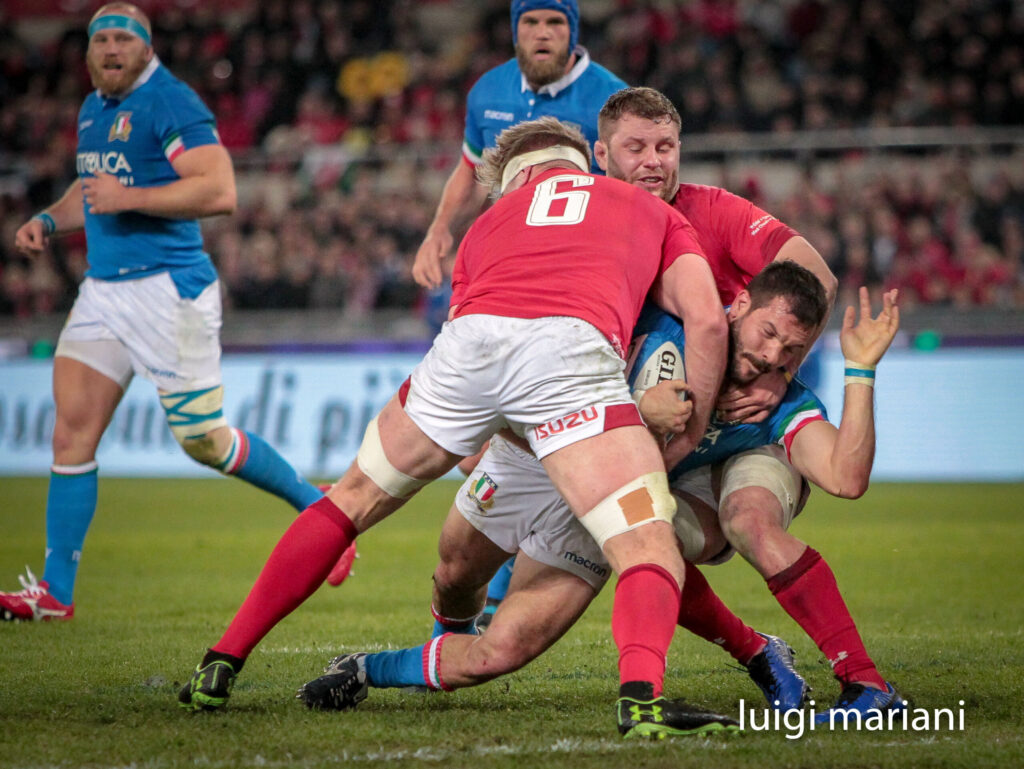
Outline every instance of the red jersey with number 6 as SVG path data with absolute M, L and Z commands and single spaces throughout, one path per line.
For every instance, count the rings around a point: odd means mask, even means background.
M 691 225 L 679 212 L 646 191 L 623 182 L 568 169 L 551 169 L 521 188 L 499 199 L 494 206 L 477 219 L 461 243 L 454 268 L 452 305 L 457 307 L 454 315 L 483 314 L 522 318 L 565 316 L 583 319 L 601 331 L 622 356 L 649 288 L 682 253 L 704 254 Z

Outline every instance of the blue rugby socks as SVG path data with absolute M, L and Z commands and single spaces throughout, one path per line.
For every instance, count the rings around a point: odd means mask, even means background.
M 371 686 L 379 688 L 414 686 L 425 686 L 431 689 L 450 691 L 451 687 L 447 686 L 441 676 L 441 648 L 449 633 L 431 640 L 426 644 L 406 649 L 368 654 L 364 660 L 368 681 Z
M 46 526 L 47 545 L 44 578 L 48 584 L 51 595 L 62 603 L 68 605 L 72 603 L 75 580 L 85 538 L 95 512 L 97 503 L 97 462 L 92 461 L 83 464 L 70 466 L 53 465 L 47 497 Z
M 474 635 L 478 633 L 476 622 L 478 615 L 459 619 L 446 617 L 438 613 L 435 607 L 431 604 L 431 611 L 435 621 L 431 636 L 432 639 L 436 638 L 447 633 L 465 634 Z
M 269 444 L 256 434 L 231 427 L 233 443 L 227 457 L 217 468 L 223 473 L 236 476 L 259 488 L 284 499 L 298 511 L 304 510 L 322 497 L 323 493 L 299 475 L 295 469 Z

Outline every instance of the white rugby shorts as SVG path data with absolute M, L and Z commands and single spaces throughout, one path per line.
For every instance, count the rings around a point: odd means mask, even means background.
M 623 376 L 624 362 L 601 332 L 583 320 L 569 317 L 549 317 L 526 319 L 477 314 L 460 317 L 445 324 L 422 362 L 413 370 L 404 409 L 421 430 L 446 450 L 463 457 L 475 454 L 490 437 L 506 426 L 527 440 L 538 459 L 573 443 L 619 426 L 643 424 Z
M 460 488 L 456 497 L 456 506 L 467 521 L 500 548 L 512 554 L 521 549 L 529 557 L 543 564 L 569 572 L 589 583 L 596 590 L 600 590 L 612 572 L 597 543 L 572 513 L 551 482 L 538 460 L 496 435 L 477 466 Z
M 126 387 L 135 373 L 152 381 L 162 392 L 184 392 L 221 385 L 220 354 L 221 303 L 219 281 L 214 281 L 194 300 L 181 298 L 169 274 L 164 272 L 132 280 L 108 281 L 85 278 L 58 341 L 54 356 L 72 357 Z
M 600 548 L 572 512 L 554 487 L 539 460 L 496 435 L 481 460 L 459 490 L 456 499 L 456 506 L 467 521 L 502 550 L 512 554 L 520 549 L 535 561 L 575 574 L 599 591 L 612 572 Z M 760 486 L 771 490 L 780 500 L 784 515 L 783 525 L 787 530 L 806 500 L 806 483 L 786 459 L 784 449 L 773 445 L 742 452 L 719 465 L 698 467 L 680 477 L 672 486 L 672 490 L 693 495 L 717 514 L 720 499 L 741 488 Z M 727 562 L 736 553 L 730 545 L 707 562 L 712 565 Z M 702 541 L 696 544 L 698 551 L 704 547 Z

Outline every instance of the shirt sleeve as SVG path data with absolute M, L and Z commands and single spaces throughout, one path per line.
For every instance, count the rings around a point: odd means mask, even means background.
M 220 143 L 213 114 L 193 91 L 186 86 L 177 84 L 164 95 L 159 109 L 153 119 L 156 136 L 168 161 L 171 162 L 184 151 L 201 146 Z
M 478 83 L 470 91 L 467 97 L 464 139 L 462 147 L 462 155 L 464 160 L 472 166 L 476 166 L 481 162 L 484 145 L 484 138 L 482 129 L 478 122 Z
M 827 421 L 827 415 L 824 405 L 809 389 L 798 380 L 794 380 L 778 409 L 779 418 L 774 425 L 772 440 L 784 446 L 789 460 L 793 440 L 801 429 L 816 421 Z
M 746 274 L 755 275 L 776 258 L 779 251 L 787 241 L 799 233 L 747 200 L 724 190 L 718 190 L 708 210 L 708 216 L 712 219 L 714 231 L 718 234 L 733 262 Z

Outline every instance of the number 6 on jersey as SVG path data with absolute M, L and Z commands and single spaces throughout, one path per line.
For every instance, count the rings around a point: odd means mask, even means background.
M 590 197 L 590 191 L 575 188 L 593 185 L 593 177 L 572 175 L 559 175 L 550 178 L 537 185 L 532 203 L 527 214 L 526 223 L 531 226 L 572 225 L 581 223 L 585 216 Z M 558 191 L 558 184 L 569 182 L 573 188 Z

